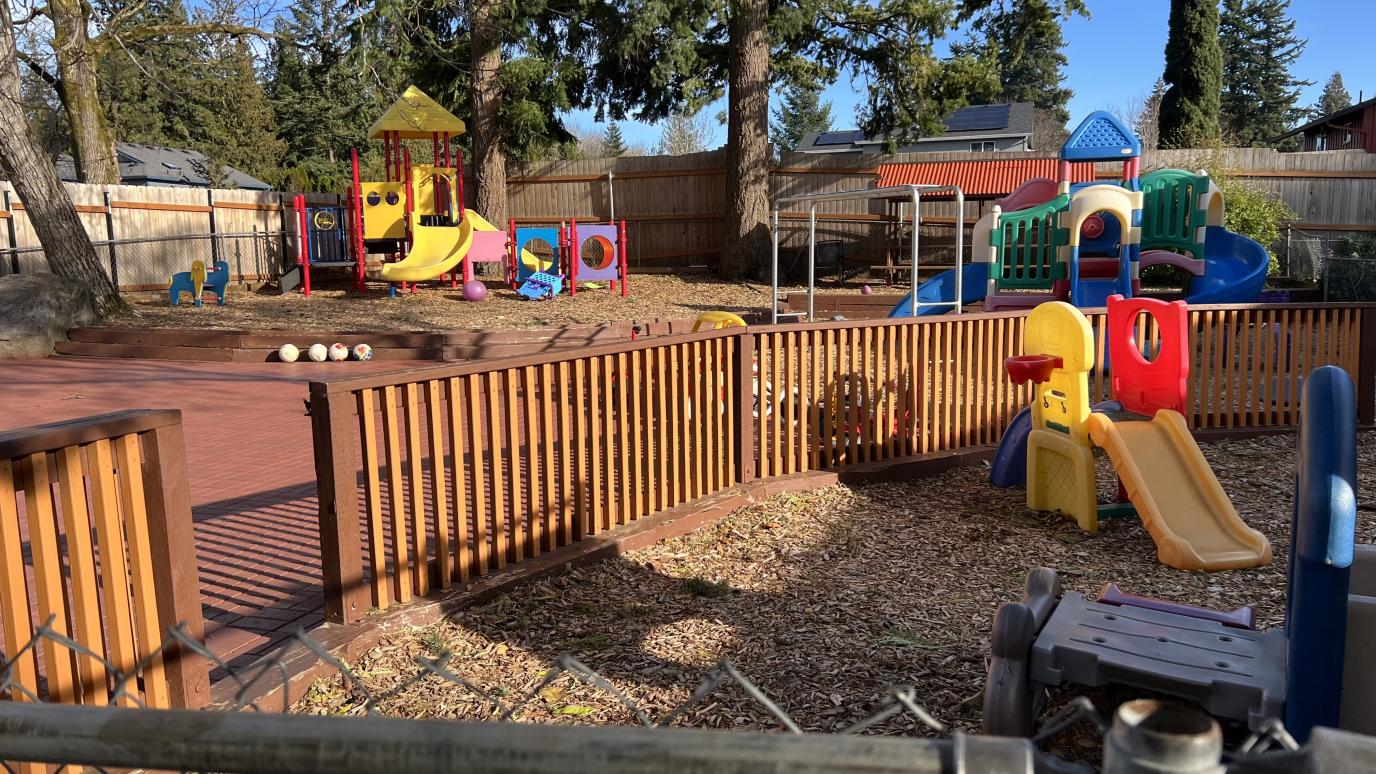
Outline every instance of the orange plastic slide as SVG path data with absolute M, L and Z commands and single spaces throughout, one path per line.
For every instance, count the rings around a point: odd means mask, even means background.
M 1104 414 L 1092 414 L 1088 426 L 1092 441 L 1107 452 L 1131 500 L 1158 547 L 1158 560 L 1169 566 L 1186 570 L 1217 570 L 1247 568 L 1268 564 L 1273 556 L 1266 537 L 1243 523 L 1190 433 L 1183 416 L 1176 411 L 1163 409 L 1150 421 L 1114 421 Z

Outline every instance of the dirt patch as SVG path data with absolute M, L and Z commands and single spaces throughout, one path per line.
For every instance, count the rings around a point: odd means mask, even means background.
M 183 328 L 247 330 L 391 331 L 542 328 L 634 320 L 693 318 L 707 310 L 725 310 L 738 313 L 768 310 L 770 289 L 768 285 L 723 282 L 702 278 L 635 274 L 630 281 L 630 295 L 626 299 L 605 289 L 580 291 L 576 297 L 562 296 L 550 301 L 524 301 L 511 288 L 489 282 L 489 296 L 484 302 L 464 302 L 459 290 L 432 285 L 391 298 L 380 286 L 373 285 L 366 297 L 336 285 L 314 289 L 309 299 L 298 291 L 279 296 L 275 290 L 231 293 L 226 306 L 169 306 L 165 293 L 128 296 L 134 312 L 105 321 L 108 325 L 147 328 Z
M 1208 444 L 1203 449 L 1244 519 L 1271 539 L 1276 559 L 1265 568 L 1215 573 L 1185 572 L 1159 565 L 1151 538 L 1136 518 L 1104 522 L 1098 535 L 1083 534 L 1066 518 L 1027 512 L 1022 489 L 998 489 L 987 483 L 987 466 L 976 466 L 912 482 L 831 487 L 800 495 L 785 495 L 748 507 L 701 531 L 524 588 L 437 625 L 394 636 L 354 664 L 371 691 L 399 690 L 377 706 L 385 714 L 422 718 L 494 719 L 493 707 L 471 691 L 433 675 L 402 687 L 419 670 L 414 659 L 452 652 L 449 669 L 511 702 L 535 689 L 561 653 L 570 653 L 627 694 L 651 718 L 660 718 L 686 699 L 712 665 L 727 657 L 806 731 L 833 731 L 853 724 L 875 711 L 891 685 L 913 685 L 919 703 L 953 729 L 978 730 L 992 616 L 1000 603 L 1018 598 L 1027 572 L 1038 565 L 1057 568 L 1067 589 L 1091 594 L 1110 579 L 1131 592 L 1217 608 L 1254 605 L 1261 628 L 1280 625 L 1284 612 L 1295 438 L 1288 435 Z M 636 718 L 609 693 L 562 675 L 514 716 L 524 722 L 627 724 Z M 694 727 L 775 730 L 780 725 L 741 689 L 720 687 L 676 722 Z M 361 712 L 362 694 L 331 678 L 315 685 L 295 710 L 323 714 Z M 1363 434 L 1359 470 L 1363 492 L 1376 483 L 1376 435 Z M 929 734 L 907 715 L 870 729 L 885 734 Z M 1363 519 L 1357 540 L 1376 542 L 1376 525 Z

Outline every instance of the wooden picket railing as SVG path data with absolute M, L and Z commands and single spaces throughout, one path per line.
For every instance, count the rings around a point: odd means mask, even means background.
M 755 416 L 759 476 L 773 476 L 996 443 L 1006 426 L 1029 399 L 1029 387 L 1012 385 L 1002 370 L 1005 357 L 1022 353 L 1026 311 L 920 318 L 752 327 L 757 354 L 758 392 L 766 396 L 765 409 Z M 1376 305 L 1228 305 L 1191 307 L 1189 352 L 1194 353 L 1188 385 L 1193 429 L 1239 429 L 1293 424 L 1297 420 L 1303 376 L 1321 365 L 1336 364 L 1352 374 L 1364 399 L 1361 421 L 1370 423 L 1376 376 Z M 1092 401 L 1112 398 L 1111 381 L 1104 362 L 1106 313 L 1093 309 L 1086 313 L 1096 334 L 1096 367 L 1089 376 Z M 1154 347 L 1159 336 L 1150 317 L 1141 317 L 1137 339 Z
M 201 641 L 204 633 L 180 415 L 176 410 L 132 410 L 0 433 L 0 600 L 5 654 L 14 659 L 9 699 L 82 704 L 186 708 L 205 706 L 209 696 L 207 663 L 201 657 L 174 647 L 160 651 L 168 629 L 182 623 L 188 636 Z M 90 652 L 78 652 L 45 635 L 33 649 L 23 650 L 38 627 L 51 620 L 50 628 Z M 129 678 L 117 694 L 111 669 Z
M 493 572 L 636 521 L 649 514 L 720 491 L 739 482 L 747 447 L 740 442 L 736 415 L 750 384 L 741 380 L 744 333 L 740 329 L 585 348 L 573 355 L 566 352 L 428 368 L 345 381 L 311 383 L 311 400 L 320 506 L 327 618 L 334 621 L 354 621 L 370 608 L 380 609 Z
M 1029 398 L 1029 387 L 1012 385 L 1002 369 L 1005 357 L 1021 353 L 1027 311 L 910 319 L 761 326 L 654 339 L 311 384 L 311 404 L 316 452 L 327 619 L 340 622 L 508 567 L 754 479 L 992 445 Z M 1361 422 L 1376 422 L 1376 305 L 1204 305 L 1191 308 L 1190 422 L 1195 429 L 1240 429 L 1294 424 L 1303 376 L 1322 364 L 1338 364 L 1358 382 Z M 1093 400 L 1110 398 L 1112 384 L 1103 366 L 1105 313 L 1090 310 L 1099 350 L 1090 382 Z M 1137 340 L 1154 345 L 1158 334 L 1144 317 Z

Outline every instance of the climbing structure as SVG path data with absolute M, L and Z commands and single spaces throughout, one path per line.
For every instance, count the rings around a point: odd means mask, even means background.
M 975 224 L 972 234 L 972 265 L 966 266 L 964 304 L 983 299 L 985 309 L 1029 308 L 1051 300 L 1066 301 L 1078 307 L 1102 307 L 1112 293 L 1130 297 L 1141 293 L 1140 270 L 1153 265 L 1172 265 L 1189 276 L 1184 292 L 1189 303 L 1230 303 L 1254 301 L 1264 284 L 1269 261 L 1266 249 L 1252 240 L 1225 230 L 1223 194 L 1206 173 L 1167 168 L 1141 175 L 1141 145 L 1134 133 L 1109 113 L 1093 112 L 1075 129 L 1061 149 L 1057 180 L 1035 178 L 1025 181 Z M 917 288 L 918 297 L 929 304 L 921 314 L 940 313 L 940 302 L 950 302 L 954 282 L 940 274 Z M 1121 163 L 1121 174 L 1111 179 L 1072 183 L 1071 163 L 1107 163 Z M 895 308 L 890 316 L 907 316 L 912 313 L 906 300 Z

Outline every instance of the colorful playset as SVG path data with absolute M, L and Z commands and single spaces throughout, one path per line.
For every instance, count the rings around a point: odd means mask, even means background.
M 1091 326 L 1080 311 L 1066 302 L 1047 302 L 1034 309 L 1027 320 L 1024 355 L 1010 358 L 1005 366 L 1014 382 L 1033 382 L 1033 401 L 1029 409 L 1018 415 L 1003 436 L 990 475 L 995 484 L 1010 485 L 1025 477 L 1029 509 L 1067 513 L 1085 530 L 1095 532 L 1101 515 L 1121 515 L 1123 508 L 1097 504 L 1094 447 L 1107 451 L 1124 493 L 1156 542 L 1161 563 L 1185 570 L 1219 570 L 1260 566 L 1272 560 L 1267 538 L 1243 523 L 1190 434 L 1185 418 L 1189 361 L 1186 304 L 1108 296 L 1107 340 L 1112 363 L 1113 400 L 1090 410 L 1088 376 L 1094 365 L 1095 342 Z M 1142 313 L 1153 317 L 1160 340 L 1149 362 L 1136 335 Z
M 386 180 L 361 181 L 357 149 L 352 154 L 353 183 L 345 206 L 315 204 L 298 195 L 295 206 L 299 234 L 297 264 L 283 284 L 285 290 L 299 283 L 307 296 L 311 293 L 311 269 L 342 268 L 351 270 L 357 292 L 366 292 L 366 255 L 387 255 L 380 273 L 394 294 L 396 286 L 449 279 L 451 287 L 465 286 L 464 299 L 479 300 L 486 295 L 467 290 L 476 280 L 474 265 L 491 262 L 503 266 L 503 281 L 516 290 L 537 273 L 562 273 L 567 280 L 559 284 L 574 296 L 582 282 L 603 281 L 628 296 L 626 231 L 624 221 L 605 224 L 580 224 L 572 219 L 555 227 L 517 227 L 513 220 L 504 231 L 463 205 L 462 155 L 453 139 L 467 131 L 464 122 L 412 85 L 369 129 L 369 139 L 382 140 Z M 428 140 L 432 151 L 429 163 L 413 163 L 407 142 Z
M 1209 713 L 1260 728 L 1265 719 L 1283 717 L 1286 730 L 1302 743 L 1317 724 L 1367 733 L 1376 732 L 1376 714 L 1369 700 L 1374 681 L 1370 671 L 1355 664 L 1344 669 L 1347 654 L 1364 659 L 1376 644 L 1376 578 L 1376 546 L 1355 546 L 1356 503 L 1356 398 L 1350 377 L 1334 365 L 1316 369 L 1304 382 L 1285 628 L 1255 632 L 1251 610 L 1217 611 L 1124 594 L 1108 583 L 1094 601 L 1072 591 L 1062 594 L 1056 572 L 1044 567 L 1029 573 L 1023 601 L 1002 605 L 995 620 L 984 706 L 984 730 L 989 734 L 1030 737 L 1044 689 L 1065 683 L 1096 687 L 1111 683 L 1164 693 L 1198 702 Z
M 1130 298 L 1140 293 L 1140 270 L 1153 265 L 1173 265 L 1190 276 L 1184 299 L 1190 303 L 1237 303 L 1254 301 L 1263 289 L 1270 258 L 1264 246 L 1224 228 L 1224 195 L 1206 174 L 1170 168 L 1140 174 L 1141 143 L 1134 133 L 1112 115 L 1101 111 L 1090 114 L 1072 133 L 1061 149 L 1058 179 L 1036 178 L 1025 181 L 973 226 L 971 261 L 963 266 L 960 284 L 953 268 L 917 287 L 918 314 L 940 314 L 950 308 L 926 304 L 952 304 L 959 283 L 963 305 L 982 301 L 986 310 L 1029 308 L 1048 301 L 1065 301 L 1077 307 L 1102 307 L 1110 294 Z M 1071 162 L 1123 162 L 1120 180 L 1071 183 Z M 907 297 L 890 312 L 890 317 L 912 316 L 911 299 Z

